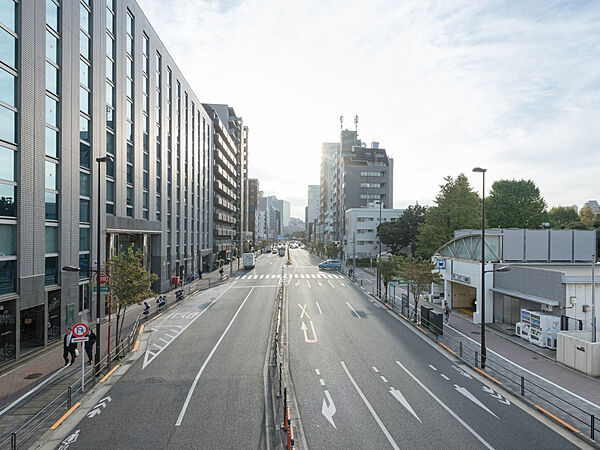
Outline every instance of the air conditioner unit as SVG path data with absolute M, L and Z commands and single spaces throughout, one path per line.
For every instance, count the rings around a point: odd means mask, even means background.
M 541 307 L 542 310 L 545 311 L 549 311 L 549 312 L 553 310 L 553 306 L 544 304 L 542 304 Z

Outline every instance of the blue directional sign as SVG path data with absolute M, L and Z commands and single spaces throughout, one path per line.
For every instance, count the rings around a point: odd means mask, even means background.
M 446 267 L 446 259 L 444 258 L 438 258 L 437 261 L 437 268 L 440 269 L 445 269 Z

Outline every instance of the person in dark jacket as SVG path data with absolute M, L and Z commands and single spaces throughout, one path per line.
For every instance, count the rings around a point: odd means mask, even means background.
M 88 357 L 88 364 L 91 365 L 93 361 L 93 349 L 96 342 L 97 338 L 93 330 L 90 330 L 90 331 L 87 336 L 88 336 L 88 341 L 85 342 L 85 351 Z
M 72 342 L 73 335 L 72 334 L 72 328 L 67 328 L 67 334 L 65 334 L 63 344 L 63 356 L 65 363 L 65 367 L 69 362 L 69 354 L 71 357 L 71 365 L 73 364 L 76 357 L 75 352 L 77 346 L 77 342 Z

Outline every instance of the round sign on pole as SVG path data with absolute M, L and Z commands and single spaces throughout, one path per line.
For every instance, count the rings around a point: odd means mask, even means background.
M 100 272 L 100 276 L 99 281 L 100 281 L 100 285 L 105 285 L 108 281 L 108 276 L 106 272 Z M 94 273 L 93 278 L 93 283 L 96 284 L 98 283 L 98 274 Z
M 72 329 L 72 333 L 74 337 L 81 337 L 85 336 L 88 332 L 89 330 L 87 325 L 83 323 L 79 323 L 79 324 L 74 325 Z

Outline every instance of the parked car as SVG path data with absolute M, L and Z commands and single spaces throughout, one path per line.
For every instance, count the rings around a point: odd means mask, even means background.
M 320 270 L 329 269 L 341 269 L 341 261 L 339 260 L 328 260 L 321 262 L 318 267 Z

